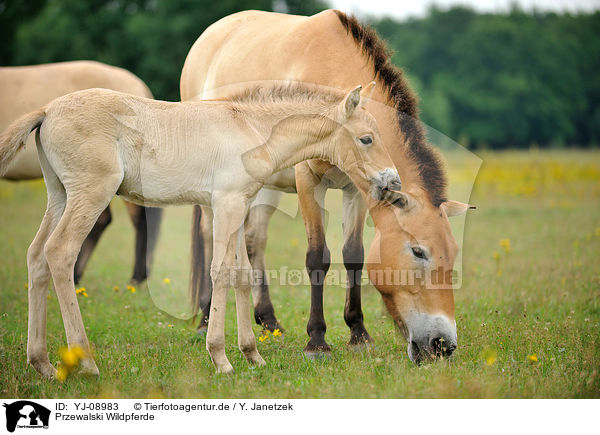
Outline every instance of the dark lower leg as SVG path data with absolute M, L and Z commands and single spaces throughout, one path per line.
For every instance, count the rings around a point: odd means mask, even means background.
M 266 281 L 266 275 L 263 269 L 259 272 L 255 271 L 255 273 L 260 273 L 261 277 L 258 283 L 253 283 L 253 290 L 255 290 L 253 294 L 256 300 L 254 307 L 254 315 L 256 323 L 271 331 L 278 329 L 282 332 L 285 332 L 275 315 L 274 308 L 270 298 L 268 283 Z
M 315 247 L 308 250 L 306 258 L 306 266 L 311 282 L 311 303 L 310 316 L 307 328 L 307 332 L 310 338 L 309 342 L 303 351 L 308 352 L 330 352 L 330 346 L 325 342 L 326 325 L 323 310 L 323 287 L 326 275 L 330 265 L 330 252 L 324 242 L 321 246 Z
M 267 241 L 267 233 L 269 221 L 274 212 L 275 208 L 268 205 L 258 205 L 250 209 L 245 222 L 245 238 L 248 257 L 252 270 L 252 292 L 254 304 L 254 316 L 256 323 L 271 331 L 278 329 L 283 332 L 283 328 L 276 318 L 273 305 L 270 297 L 265 264 L 265 256 Z
M 346 323 L 350 329 L 351 333 L 349 344 L 354 345 L 361 344 L 372 340 L 364 326 L 363 316 L 361 304 L 361 286 L 362 270 L 364 262 L 364 249 L 360 240 L 354 238 L 346 242 L 343 249 L 343 255 L 344 263 L 347 273 L 348 280 L 344 313 L 344 318 Z
M 202 309 L 200 315 L 200 321 L 198 325 L 197 330 L 199 332 L 204 332 L 207 330 L 208 326 L 209 315 L 211 306 L 211 303 L 210 298 L 209 300 L 205 305 L 201 307 Z
M 162 209 L 158 208 L 148 208 L 138 206 L 135 215 L 131 217 L 136 230 L 135 255 L 135 261 L 132 282 L 143 283 L 149 276 L 153 251 L 156 244 L 160 222 L 162 214 Z
M 109 207 L 107 207 L 101 214 L 89 234 L 84 241 L 80 250 L 74 269 L 74 281 L 76 285 L 80 280 L 87 264 L 95 247 L 104 231 L 112 221 L 112 215 Z

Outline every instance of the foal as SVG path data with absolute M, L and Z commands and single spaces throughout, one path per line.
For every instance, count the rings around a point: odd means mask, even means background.
M 91 354 L 73 283 L 73 266 L 82 243 L 99 215 L 115 194 L 135 203 L 156 206 L 175 204 L 199 204 L 212 207 L 214 214 L 212 277 L 214 291 L 206 347 L 218 372 L 233 371 L 224 351 L 224 323 L 227 291 L 232 284 L 235 288 L 239 347 L 249 362 L 261 365 L 265 362 L 258 353 L 252 327 L 249 299 L 251 270 L 247 256 L 243 230 L 248 204 L 273 173 L 307 159 L 324 159 L 345 170 L 355 183 L 364 186 L 378 200 L 401 187 L 398 174 L 380 139 L 375 119 L 361 106 L 360 85 L 346 95 L 313 90 L 297 85 L 254 91 L 263 98 L 234 101 L 203 101 L 183 103 L 167 103 L 100 89 L 79 91 L 57 99 L 43 108 L 24 116 L 11 125 L 0 138 L 0 173 L 5 171 L 31 131 L 37 128 L 36 138 L 38 153 L 48 193 L 47 209 L 37 234 L 28 251 L 29 291 L 28 360 L 40 374 L 51 378 L 56 372 L 48 358 L 46 342 L 46 294 L 50 278 L 54 280 L 69 347 L 80 346 L 84 351 L 82 372 L 99 374 Z

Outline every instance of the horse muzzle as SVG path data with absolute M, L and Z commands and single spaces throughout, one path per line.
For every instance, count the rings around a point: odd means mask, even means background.
M 435 316 L 422 314 L 412 318 L 408 325 L 408 354 L 410 359 L 417 365 L 425 362 L 443 358 L 449 358 L 453 353 L 457 347 L 457 336 L 455 323 L 444 316 L 439 315 Z
M 374 176 L 369 179 L 371 186 L 371 196 L 377 200 L 384 200 L 387 193 L 401 190 L 402 184 L 398 173 L 395 169 L 387 168 L 381 171 L 380 171 Z

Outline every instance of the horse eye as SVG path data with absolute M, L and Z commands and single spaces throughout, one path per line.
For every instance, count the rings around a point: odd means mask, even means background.
M 412 252 L 415 257 L 420 259 L 427 260 L 427 257 L 423 249 L 419 247 L 412 247 Z
M 361 143 L 365 145 L 368 145 L 372 143 L 372 137 L 368 136 L 365 136 L 360 138 Z

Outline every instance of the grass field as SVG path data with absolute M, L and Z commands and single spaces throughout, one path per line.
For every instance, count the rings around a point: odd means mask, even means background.
M 326 289 L 325 308 L 332 357 L 318 361 L 306 360 L 301 352 L 307 340 L 305 329 L 309 306 L 309 287 L 272 285 L 272 296 L 277 313 L 286 330 L 285 336 L 258 341 L 259 350 L 268 364 L 262 368 L 249 368 L 237 348 L 233 294 L 228 305 L 227 352 L 237 373 L 232 376 L 216 376 L 202 340 L 196 336 L 194 325 L 186 316 L 187 259 L 189 248 L 189 208 L 167 209 L 151 281 L 133 293 L 126 288 L 132 267 L 133 232 L 120 199 L 113 201 L 113 222 L 100 242 L 82 282 L 88 296 L 79 295 L 82 313 L 101 373 L 98 379 L 70 376 L 64 383 L 43 380 L 26 362 L 27 315 L 26 250 L 37 229 L 45 207 L 45 188 L 41 182 L 0 183 L 0 396 L 49 398 L 66 397 L 165 397 L 392 398 L 425 397 L 513 398 L 600 397 L 600 268 L 600 151 L 482 153 L 483 164 L 471 200 L 480 207 L 467 218 L 463 257 L 463 287 L 455 292 L 459 346 L 452 359 L 418 367 L 409 362 L 405 342 L 385 313 L 379 294 L 371 286 L 362 290 L 366 325 L 377 346 L 369 352 L 355 353 L 345 347 L 350 334 L 343 320 L 344 288 L 331 286 Z M 306 243 L 301 219 L 277 212 L 271 224 L 267 261 L 271 268 L 303 269 Z M 56 297 L 51 289 L 48 316 L 48 343 L 51 361 L 59 361 L 58 350 L 66 342 Z M 335 260 L 339 260 L 340 218 L 332 212 L 329 242 Z M 284 199 L 289 210 L 295 210 L 293 195 Z M 340 207 L 339 195 L 331 194 L 332 208 Z M 262 330 L 255 324 L 257 338 Z

